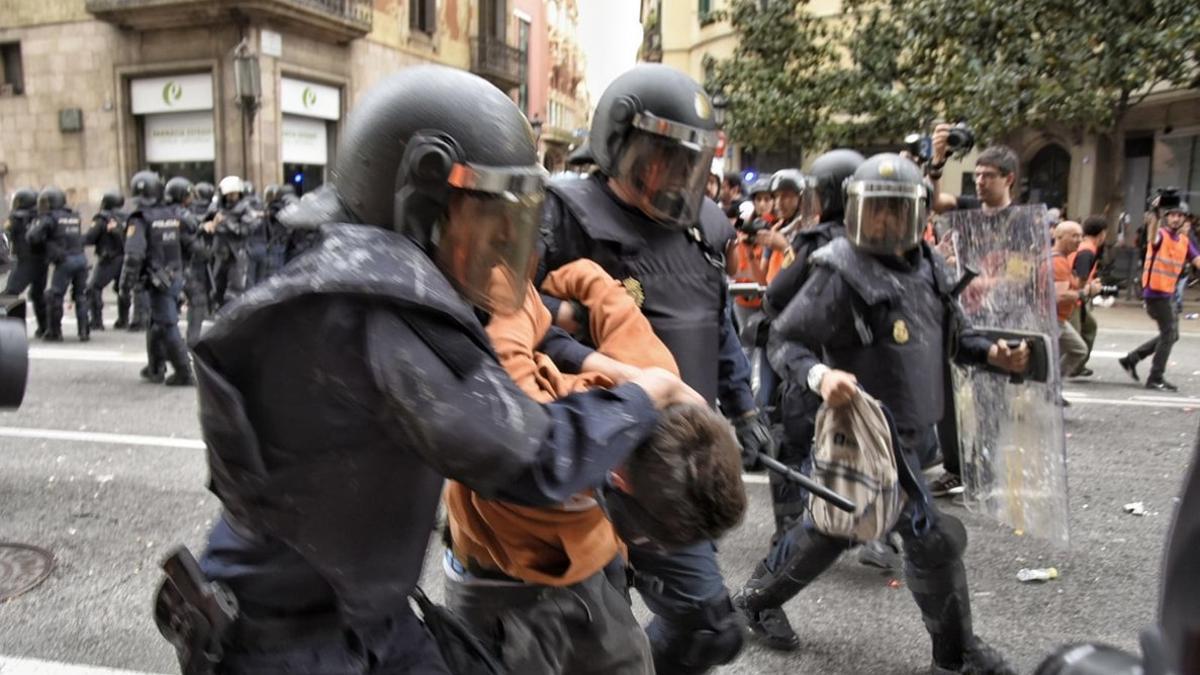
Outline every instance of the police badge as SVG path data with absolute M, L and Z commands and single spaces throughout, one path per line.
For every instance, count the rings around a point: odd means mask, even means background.
M 896 319 L 893 324 L 893 329 L 892 334 L 894 341 L 898 344 L 906 344 L 909 340 L 910 336 L 908 328 L 904 320 L 902 319 Z

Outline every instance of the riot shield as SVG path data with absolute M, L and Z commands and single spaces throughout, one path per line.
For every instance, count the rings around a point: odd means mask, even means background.
M 1058 371 L 1057 320 L 1051 262 L 1050 232 L 1044 205 L 1012 207 L 991 215 L 980 210 L 958 211 L 947 215 L 949 228 L 943 248 L 951 255 L 951 269 L 977 271 L 979 276 L 958 297 L 972 328 L 996 339 L 1022 338 L 1036 342 L 1042 354 L 1043 380 L 1007 378 L 982 368 L 954 369 L 952 381 L 955 417 L 942 427 L 955 428 L 968 507 L 988 514 L 1014 529 L 1066 546 L 1068 542 L 1068 508 L 1063 417 L 1059 404 L 1061 381 Z

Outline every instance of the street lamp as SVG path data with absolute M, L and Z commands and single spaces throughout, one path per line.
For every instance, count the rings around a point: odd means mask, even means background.
M 725 124 L 727 111 L 730 102 L 723 92 L 717 92 L 712 98 L 711 102 L 714 112 L 714 120 L 718 128 L 722 128 Z

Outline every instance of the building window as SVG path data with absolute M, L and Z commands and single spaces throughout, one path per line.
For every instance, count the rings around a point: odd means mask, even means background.
M 480 31 L 481 37 L 491 37 L 504 41 L 506 36 L 507 6 L 506 0 L 482 0 L 479 7 L 480 17 Z
M 409 25 L 411 31 L 424 33 L 428 35 L 433 35 L 436 28 L 436 0 L 409 0 L 409 16 L 410 20 Z
M 23 73 L 20 46 L 19 42 L 0 44 L 0 61 L 2 61 L 3 79 L 0 83 L 0 95 L 20 95 L 24 94 Z
M 529 112 L 529 77 L 530 69 L 529 65 L 530 53 L 530 22 L 524 18 L 518 16 L 518 48 L 521 54 L 519 73 L 518 104 L 521 110 L 528 116 Z
M 711 21 L 710 15 L 712 11 L 712 0 L 698 0 L 698 17 L 702 25 Z

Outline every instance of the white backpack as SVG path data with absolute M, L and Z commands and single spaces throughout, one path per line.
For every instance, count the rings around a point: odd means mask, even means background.
M 816 416 L 812 479 L 855 502 L 855 513 L 848 513 L 815 496 L 810 498 L 810 510 L 815 528 L 821 533 L 862 543 L 877 540 L 890 531 L 898 520 L 905 501 L 905 495 L 898 481 L 896 449 L 893 445 L 893 434 L 887 417 L 878 401 L 859 389 L 850 403 L 834 410 L 822 404 Z

